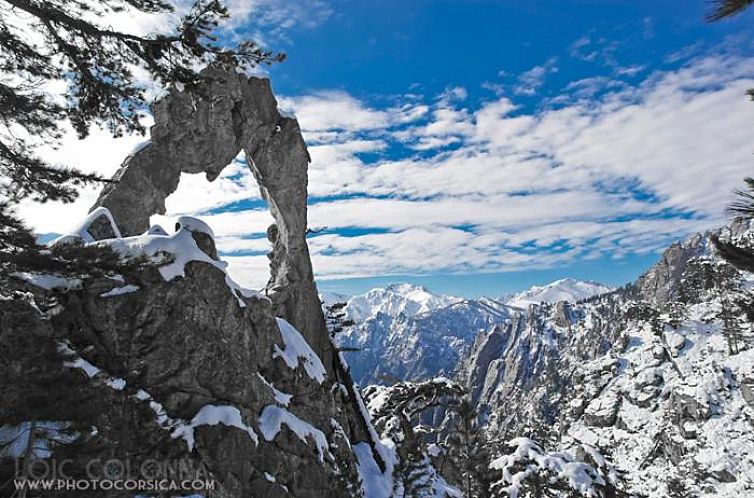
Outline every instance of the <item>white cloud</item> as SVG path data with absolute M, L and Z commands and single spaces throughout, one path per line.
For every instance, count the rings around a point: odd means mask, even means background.
M 303 131 L 308 133 L 338 130 L 352 132 L 381 129 L 399 124 L 412 122 L 422 117 L 428 110 L 427 105 L 406 105 L 380 110 L 372 108 L 345 92 L 335 90 L 331 91 L 322 91 L 309 95 L 297 97 L 282 97 L 278 99 L 281 108 L 294 111 Z
M 544 83 L 548 75 L 557 72 L 556 59 L 552 58 L 547 61 L 543 65 L 535 66 L 529 70 L 522 73 L 518 76 L 518 83 L 513 90 L 518 95 L 526 95 L 528 96 L 535 95 L 539 89 Z
M 581 79 L 565 88 L 563 94 L 535 112 L 526 112 L 511 99 L 499 96 L 474 108 L 464 91 L 453 89 L 438 97 L 382 107 L 368 104 L 340 90 L 280 99 L 296 111 L 310 146 L 309 190 L 313 200 L 309 208 L 310 226 L 328 226 L 328 232 L 309 238 L 316 272 L 320 278 L 439 271 L 501 271 L 549 267 L 587 259 L 651 253 L 691 232 L 721 223 L 730 192 L 752 169 L 752 147 L 748 131 L 754 121 L 754 106 L 745 101 L 744 91 L 754 85 L 754 58 L 711 56 L 694 59 L 677 70 L 651 73 L 642 84 L 632 86 L 606 78 Z M 218 235 L 219 247 L 234 254 L 230 268 L 242 281 L 259 283 L 267 279 L 266 239 L 247 235 L 264 233 L 272 217 L 263 209 L 205 213 L 204 217 Z M 200 176 L 184 175 L 178 192 L 168 200 L 168 215 L 200 212 L 245 199 L 258 200 L 258 189 L 243 165 L 234 165 L 213 185 Z M 112 155 L 113 142 L 94 139 L 70 149 L 90 163 L 84 167 L 112 173 L 128 147 Z M 25 214 L 43 232 L 62 224 L 60 218 L 74 213 L 27 207 Z M 60 157 L 72 158 L 67 148 Z

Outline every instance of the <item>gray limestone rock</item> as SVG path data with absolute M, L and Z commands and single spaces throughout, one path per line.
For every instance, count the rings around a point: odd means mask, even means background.
M 712 413 L 710 406 L 702 402 L 691 395 L 679 392 L 673 392 L 671 396 L 671 400 L 675 413 L 682 419 L 701 421 L 709 419 Z
M 754 378 L 746 378 L 741 381 L 740 385 L 741 393 L 744 399 L 749 406 L 754 409 Z
M 697 234 L 686 241 L 674 243 L 664 251 L 659 262 L 641 276 L 635 284 L 641 298 L 655 305 L 659 306 L 679 298 L 679 287 L 683 276 L 689 266 L 689 262 L 696 257 L 711 253 L 711 245 L 708 234 Z
M 148 227 L 150 215 L 165 212 L 165 198 L 177 189 L 181 173 L 204 173 L 212 181 L 242 150 L 276 221 L 269 229 L 271 279 L 266 288 L 268 297 L 240 294 L 228 282 L 222 267 L 203 260 L 187 262 L 180 277 L 166 281 L 156 265 L 130 271 L 118 278 L 83 278 L 81 284 L 64 292 L 45 290 L 22 282 L 23 295 L 39 295 L 38 306 L 21 306 L 17 300 L 0 300 L 0 347 L 14 347 L 30 329 L 44 331 L 52 348 L 65 343 L 76 356 L 100 370 L 92 376 L 70 367 L 60 382 L 81 384 L 80 393 L 92 402 L 96 431 L 85 438 L 90 457 L 131 458 L 135 462 L 181 458 L 191 469 L 205 468 L 219 486 L 207 495 L 212 498 L 259 496 L 334 497 L 361 495 L 352 443 L 370 443 L 377 466 L 386 467 L 370 434 L 371 427 L 361 411 L 348 369 L 334 357 L 319 300 L 306 241 L 308 153 L 295 118 L 280 115 L 268 80 L 240 75 L 217 64 L 203 71 L 204 81 L 193 88 L 173 88 L 153 105 L 155 121 L 149 141 L 131 154 L 97 200 L 85 229 L 94 240 L 108 239 L 141 234 L 168 236 L 161 227 Z M 276 317 L 284 318 L 298 330 L 325 367 L 323 382 L 304 368 L 314 360 L 301 360 L 301 347 L 288 345 Z M 215 261 L 219 260 L 211 229 L 198 220 L 179 217 L 178 228 L 189 231 L 198 248 Z M 4 403 L 13 403 L 30 393 L 3 387 Z M 290 346 L 297 350 L 291 358 L 282 353 Z M 109 209 L 117 228 L 102 208 Z M 46 301 L 55 305 L 45 313 Z M 70 239 L 89 238 L 74 234 Z

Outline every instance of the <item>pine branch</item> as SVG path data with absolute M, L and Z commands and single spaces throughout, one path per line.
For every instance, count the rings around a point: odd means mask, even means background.
M 738 199 L 728 207 L 728 211 L 732 214 L 741 219 L 750 219 L 754 218 L 754 178 L 748 177 L 743 180 L 747 185 L 746 190 L 738 189 L 734 191 L 734 192 Z
M 727 18 L 735 16 L 740 14 L 754 3 L 754 0 L 711 0 L 710 3 L 714 6 L 705 19 L 709 22 L 715 22 Z
M 714 234 L 711 239 L 719 255 L 729 263 L 739 270 L 750 272 L 754 272 L 754 251 L 734 245 L 736 244 L 721 240 Z

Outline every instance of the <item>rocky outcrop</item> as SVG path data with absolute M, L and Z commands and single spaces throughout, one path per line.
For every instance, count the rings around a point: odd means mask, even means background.
M 124 462 L 136 470 L 149 462 L 181 462 L 185 471 L 216 482 L 208 497 L 276 496 L 319 497 L 361 496 L 357 461 L 351 446 L 365 441 L 364 428 L 355 423 L 362 415 L 353 413 L 352 401 L 295 328 L 275 315 L 273 302 L 261 294 L 238 287 L 225 272 L 223 263 L 216 261 L 210 229 L 198 220 L 181 217 L 176 234 L 102 239 L 96 244 L 107 245 L 125 256 L 157 256 L 170 249 L 168 258 L 114 278 L 85 278 L 65 291 L 46 287 L 42 279 L 20 284 L 12 294 L 4 294 L 0 300 L 0 349 L 17 351 L 16 359 L 29 365 L 2 365 L 4 378 L 24 370 L 19 382 L 35 379 L 40 368 L 60 371 L 44 383 L 34 380 L 28 386 L 11 383 L 3 386 L 4 409 L 0 410 L 0 420 L 7 423 L 16 407 L 28 407 L 14 416 L 27 421 L 32 415 L 26 398 L 59 403 L 43 420 L 61 420 L 80 429 L 53 456 L 71 454 L 74 477 L 85 477 L 86 468 L 75 467 L 97 459 Z M 0 424 L 0 443 L 12 427 Z M 41 357 L 36 351 L 45 349 L 62 354 Z M 130 496 L 134 493 L 112 491 L 108 496 Z M 92 408 L 80 412 L 82 402 Z
M 28 456 L 32 445 L 6 444 L 28 433 L 48 437 L 52 429 L 67 433 L 47 442 L 55 451 L 37 457 L 72 457 L 74 477 L 86 476 L 85 464 L 92 459 L 120 461 L 138 469 L 146 462 L 176 463 L 217 483 L 206 495 L 212 498 L 259 496 L 330 497 L 361 496 L 365 480 L 390 479 L 392 457 L 377 439 L 346 365 L 334 354 L 318 298 L 306 241 L 308 153 L 295 118 L 280 115 L 268 80 L 243 76 L 216 64 L 203 71 L 204 81 L 192 88 L 173 88 L 153 105 L 155 121 L 149 141 L 130 155 L 100 196 L 87 219 L 75 231 L 52 242 L 106 246 L 135 264 L 125 265 L 121 275 L 68 279 L 54 275 L 21 275 L 12 288 L 0 289 L 0 349 L 10 361 L 1 365 L 3 405 L 0 409 L 0 482 L 12 482 L 9 457 Z M 165 198 L 177 189 L 181 173 L 204 173 L 212 181 L 242 150 L 277 223 L 269 227 L 271 277 L 264 294 L 239 287 L 225 271 L 210 227 L 195 218 L 179 217 L 173 233 L 148 224 L 150 215 L 165 212 Z M 133 496 L 133 492 L 112 492 L 108 496 Z M 366 467 L 372 477 L 361 475 Z
M 686 241 L 674 243 L 662 253 L 661 260 L 649 270 L 639 277 L 636 283 L 636 288 L 640 297 L 650 303 L 659 306 L 679 298 L 679 287 L 684 274 L 693 258 L 711 253 L 711 245 L 708 234 L 697 234 Z
M 165 214 L 165 199 L 178 188 L 181 173 L 204 173 L 211 182 L 242 151 L 276 222 L 267 232 L 273 248 L 270 254 L 271 278 L 266 291 L 272 300 L 275 312 L 298 328 L 331 370 L 332 354 L 315 284 L 306 240 L 307 220 L 307 173 L 309 156 L 296 119 L 280 114 L 268 79 L 244 76 L 219 64 L 204 69 L 202 84 L 182 89 L 174 87 L 153 105 L 154 124 L 150 131 L 150 139 L 128 157 L 95 204 L 109 209 L 124 235 L 136 235 L 147 231 L 151 214 Z

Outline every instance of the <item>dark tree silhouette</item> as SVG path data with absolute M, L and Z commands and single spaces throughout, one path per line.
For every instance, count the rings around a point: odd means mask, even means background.
M 449 462 L 458 475 L 457 483 L 462 492 L 464 498 L 486 498 L 490 496 L 489 488 L 491 484 L 492 478 L 489 468 L 491 458 L 484 429 L 479 422 L 479 414 L 477 409 L 470 400 L 468 395 L 464 395 L 458 404 L 451 409 L 454 415 L 455 423 L 447 439 L 447 455 Z
M 734 244 L 730 242 L 721 240 L 714 235 L 712 240 L 719 254 L 727 261 L 735 267 L 743 271 L 754 272 L 754 251 Z M 713 0 L 713 9 L 707 16 L 707 21 L 714 22 L 740 14 L 754 4 L 754 0 Z M 747 185 L 746 190 L 735 191 L 740 199 L 730 206 L 730 210 L 735 213 L 737 217 L 750 220 L 754 217 L 754 179 L 749 177 L 744 180 Z M 754 100 L 754 89 L 749 89 L 747 93 Z
M 712 236 L 712 241 L 719 254 L 723 258 L 736 268 L 743 271 L 754 272 L 754 250 L 736 244 L 730 241 L 722 240 L 716 236 Z M 747 186 L 745 189 L 738 190 L 734 191 L 738 199 L 728 207 L 728 211 L 733 215 L 735 219 L 742 221 L 749 221 L 754 219 L 754 178 L 748 177 L 744 180 Z
M 754 0 L 712 0 L 710 3 L 714 6 L 707 16 L 707 20 L 711 22 L 717 21 L 740 14 L 754 3 Z

